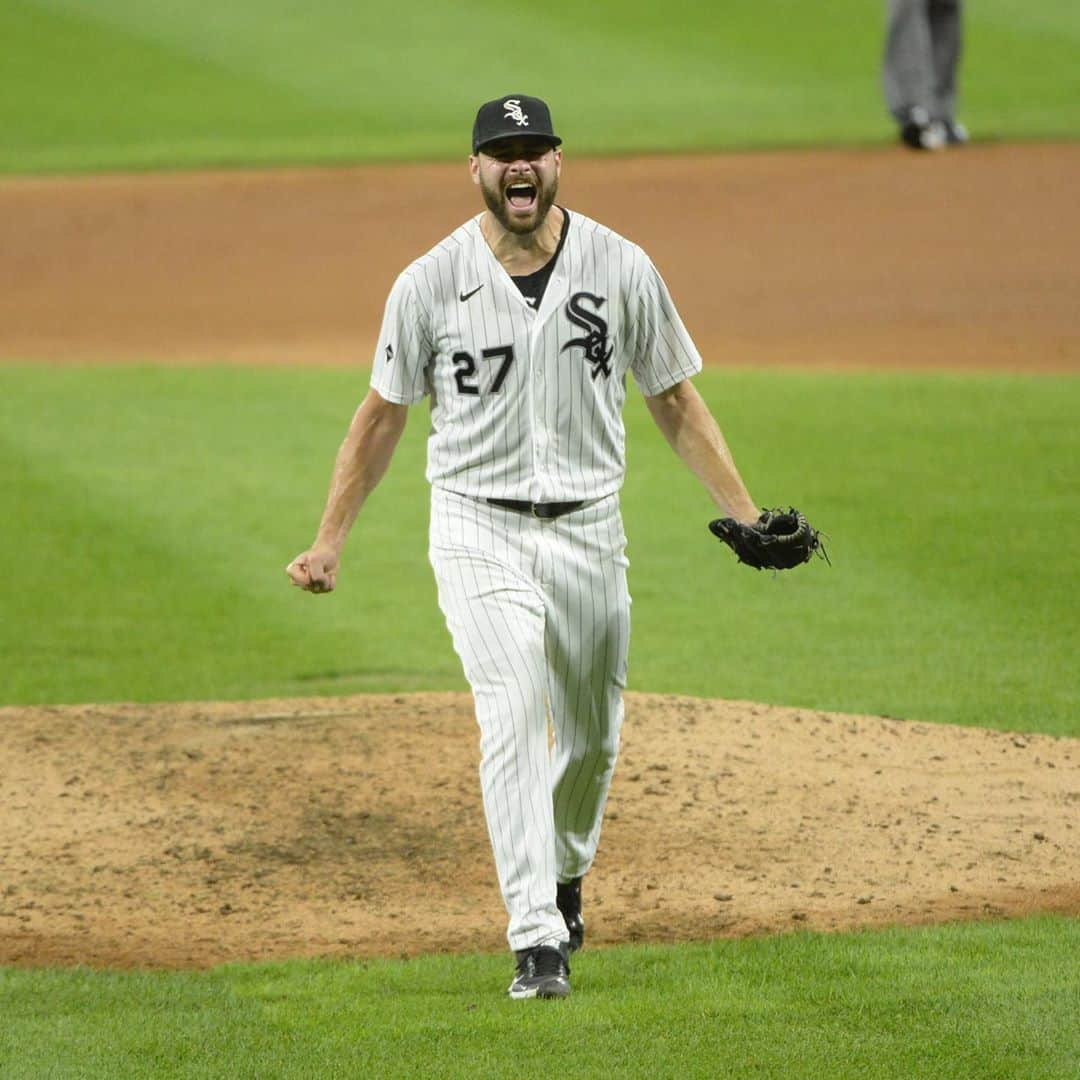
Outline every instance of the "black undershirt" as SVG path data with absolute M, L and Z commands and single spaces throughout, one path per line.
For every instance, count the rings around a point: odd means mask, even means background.
M 568 233 L 569 221 L 570 216 L 568 211 L 560 207 L 564 217 L 561 233 L 555 252 L 549 261 L 538 270 L 528 275 L 512 276 L 512 280 L 534 310 L 538 310 L 555 265 L 564 245 Z

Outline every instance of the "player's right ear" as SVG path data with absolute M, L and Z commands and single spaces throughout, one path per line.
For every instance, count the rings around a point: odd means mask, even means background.
M 470 155 L 468 160 L 470 173 L 473 183 L 479 185 L 480 181 L 480 161 L 478 155 Z

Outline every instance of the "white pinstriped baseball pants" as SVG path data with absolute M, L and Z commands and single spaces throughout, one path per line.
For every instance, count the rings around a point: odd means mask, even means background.
M 508 941 L 514 951 L 567 939 L 566 927 L 555 903 L 556 883 L 583 875 L 592 865 L 619 744 L 629 641 L 626 541 L 616 493 L 555 520 L 542 520 L 433 487 L 429 554 L 438 586 L 439 602 L 474 696 L 480 735 L 482 796 L 499 881 L 509 918 Z M 549 717 L 555 743 L 549 750 Z

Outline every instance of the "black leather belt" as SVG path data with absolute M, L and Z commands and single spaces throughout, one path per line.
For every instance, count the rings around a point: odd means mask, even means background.
M 578 500 L 565 502 L 533 503 L 528 501 L 494 498 L 487 498 L 486 502 L 491 505 L 529 515 L 542 519 L 553 519 L 577 510 L 586 505 L 586 500 Z

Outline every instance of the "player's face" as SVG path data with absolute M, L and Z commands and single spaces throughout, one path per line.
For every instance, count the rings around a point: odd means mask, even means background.
M 542 225 L 556 197 L 561 169 L 561 151 L 540 140 L 525 138 L 512 138 L 491 143 L 470 159 L 470 169 L 474 182 L 479 185 L 488 209 L 505 230 L 516 234 L 529 234 Z

